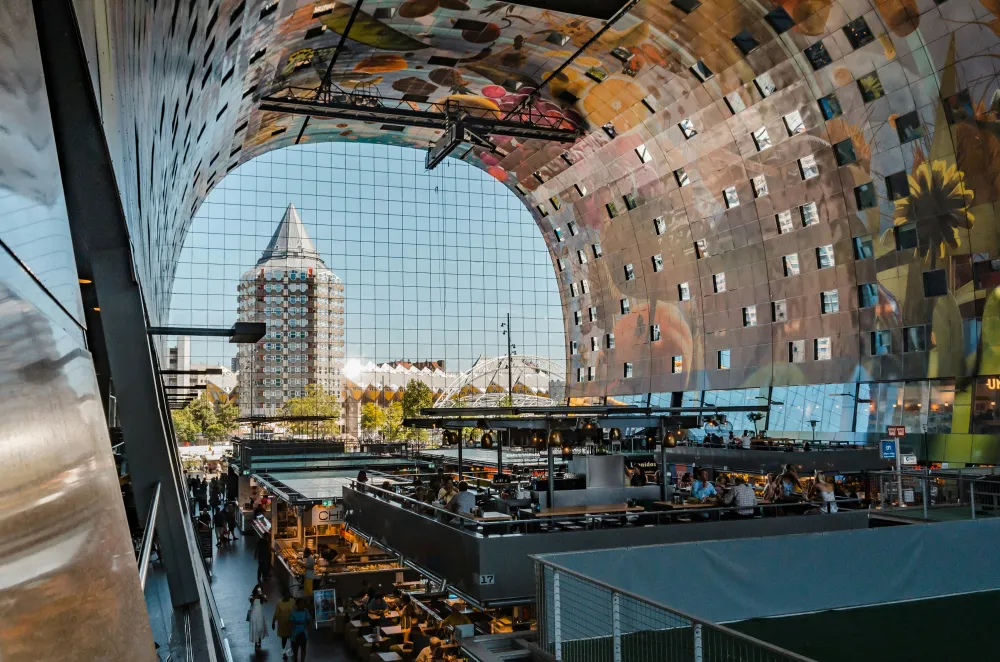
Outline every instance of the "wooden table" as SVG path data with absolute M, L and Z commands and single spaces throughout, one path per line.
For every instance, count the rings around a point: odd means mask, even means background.
M 512 516 L 495 511 L 490 511 L 488 512 L 483 512 L 481 516 L 474 517 L 473 519 L 477 521 L 508 521 L 512 520 Z
M 374 620 L 390 620 L 395 619 L 399 617 L 399 611 L 388 611 L 380 615 L 376 614 L 373 612 L 368 612 L 369 619 Z
M 380 652 L 376 653 L 383 662 L 402 662 L 402 657 L 398 653 L 392 652 Z
M 670 502 L 665 502 L 659 501 L 654 503 L 654 505 L 661 506 L 671 509 L 692 509 L 715 508 L 722 507 L 721 503 L 708 502 L 704 503 L 689 503 L 685 502 L 678 504 Z
M 396 636 L 403 634 L 404 630 L 398 625 L 390 626 L 380 627 L 382 634 L 387 637 Z
M 369 626 L 369 623 L 358 620 L 353 620 L 349 622 L 351 626 L 357 629 L 361 629 Z
M 542 509 L 535 514 L 536 517 L 555 517 L 576 516 L 610 514 L 640 512 L 644 511 L 644 507 L 638 506 L 629 506 L 623 502 L 618 504 L 611 504 L 587 506 L 569 506 L 549 508 Z

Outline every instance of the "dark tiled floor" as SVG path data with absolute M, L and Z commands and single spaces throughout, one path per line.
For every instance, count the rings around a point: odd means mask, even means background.
M 256 654 L 249 638 L 249 624 L 245 621 L 249 602 L 249 595 L 256 582 L 257 565 L 253 557 L 253 546 L 256 541 L 255 535 L 251 532 L 235 542 L 217 549 L 212 576 L 212 584 L 217 605 L 225 624 L 234 662 L 279 662 L 281 658 L 281 642 L 272 630 L 264 640 L 262 650 Z M 354 662 L 355 658 L 343 644 L 342 640 L 328 629 L 322 628 L 310 632 L 306 660 L 314 661 Z M 273 578 L 263 586 L 269 602 L 265 605 L 266 621 L 270 624 L 274 607 L 281 595 L 277 581 Z

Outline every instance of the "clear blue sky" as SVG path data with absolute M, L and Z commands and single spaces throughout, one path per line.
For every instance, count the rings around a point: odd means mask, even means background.
M 450 158 L 431 173 L 423 169 L 424 152 L 398 147 L 352 143 L 324 143 L 294 147 L 268 153 L 234 170 L 212 191 L 194 219 L 181 254 L 171 304 L 171 325 L 228 326 L 236 319 L 236 287 L 242 273 L 255 264 L 289 202 L 295 204 L 327 265 L 345 281 L 347 360 L 445 359 L 449 369 L 466 369 L 480 354 L 497 355 L 507 350 L 498 326 L 509 310 L 519 354 L 537 354 L 562 363 L 565 357 L 563 327 L 556 279 L 543 240 L 531 215 L 507 188 L 482 171 Z M 192 362 L 229 364 L 236 347 L 216 340 L 192 339 Z

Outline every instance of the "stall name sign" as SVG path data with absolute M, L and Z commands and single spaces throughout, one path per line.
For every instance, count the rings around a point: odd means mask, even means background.
M 905 426 L 888 426 L 887 433 L 890 438 L 900 438 L 906 436 L 906 430 Z
M 896 460 L 896 442 L 893 440 L 882 440 L 880 443 L 880 455 L 882 460 Z
M 331 507 L 325 507 L 315 506 L 312 515 L 313 524 L 325 524 L 342 521 L 343 517 L 342 507 L 339 504 Z

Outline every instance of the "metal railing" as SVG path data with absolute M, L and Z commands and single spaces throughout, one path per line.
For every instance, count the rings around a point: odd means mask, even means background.
M 958 471 L 905 470 L 901 472 L 891 471 L 876 472 L 872 474 L 878 485 L 877 509 L 885 514 L 929 521 L 939 521 L 1000 516 L 1000 482 L 992 474 L 974 470 Z
M 539 558 L 532 557 L 535 563 L 536 579 L 536 605 L 538 612 L 538 646 L 560 662 L 639 662 L 649 660 L 662 662 L 813 662 L 808 658 L 730 629 L 690 615 Z
M 752 506 L 727 505 L 706 507 L 632 511 L 612 510 L 605 512 L 599 510 L 577 515 L 559 515 L 535 514 L 523 519 L 505 519 L 492 521 L 468 514 L 453 512 L 435 503 L 429 503 L 366 483 L 361 484 L 351 480 L 350 488 L 371 498 L 395 504 L 419 517 L 434 520 L 460 529 L 468 535 L 481 536 L 519 534 L 539 534 L 632 526 L 666 525 L 689 521 L 693 523 L 713 521 L 733 515 L 737 512 L 753 508 L 755 518 L 786 516 L 794 517 L 809 511 L 819 512 L 829 505 L 821 502 L 790 501 Z M 855 512 L 861 507 L 861 500 L 852 498 L 836 498 L 837 512 L 823 514 L 828 517 Z
M 161 489 L 161 483 L 157 482 L 154 488 L 153 496 L 150 503 L 142 539 L 139 547 L 138 562 L 138 568 L 140 585 L 144 591 L 146 582 L 153 543 L 155 535 L 156 518 L 159 505 Z
M 677 447 L 695 447 L 773 452 L 839 451 L 875 449 L 879 444 L 866 441 L 841 441 L 798 439 L 774 438 L 762 440 L 756 438 L 752 440 L 750 448 L 744 448 L 739 437 L 732 441 L 714 441 L 691 439 L 678 440 Z

